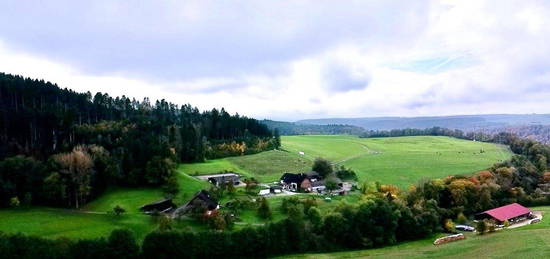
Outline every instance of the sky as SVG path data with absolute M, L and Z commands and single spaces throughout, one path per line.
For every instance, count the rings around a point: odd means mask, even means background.
M 550 2 L 544 0 L 450 1 L 365 0 L 361 1 L 305 0 L 219 1 L 201 0 L 126 1 L 112 0 L 79 1 L 3 0 L 0 9 L 0 71 L 54 82 L 61 86 L 84 92 L 106 92 L 114 96 L 124 95 L 137 98 L 165 99 L 178 104 L 189 103 L 203 110 L 223 107 L 230 112 L 257 118 L 292 121 L 303 119 L 335 117 L 418 116 L 505 113 L 550 113 Z

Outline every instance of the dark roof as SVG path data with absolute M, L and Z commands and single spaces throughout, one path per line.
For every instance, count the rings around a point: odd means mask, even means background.
M 140 210 L 146 212 L 150 212 L 154 211 L 163 212 L 174 208 L 177 206 L 173 203 L 172 199 L 164 199 L 166 200 L 162 200 L 147 204 L 140 207 Z
M 218 202 L 210 196 L 210 195 L 207 191 L 203 190 L 202 190 L 196 194 L 195 197 L 187 204 L 192 204 L 194 201 L 199 200 L 205 203 L 205 204 L 209 210 L 212 210 L 218 207 Z
M 207 190 L 202 190 L 198 192 L 197 192 L 193 198 L 188 202 L 184 205 L 180 207 L 173 211 L 172 215 L 175 217 L 186 214 L 189 211 L 194 207 L 197 202 L 204 204 L 208 210 L 213 210 L 217 208 L 218 206 L 218 202 L 210 196 L 210 195 Z
M 298 174 L 288 173 L 284 173 L 282 177 L 281 178 L 282 181 L 286 183 L 300 183 L 307 177 L 303 174 Z
M 207 178 L 210 179 L 233 179 L 237 178 L 238 180 L 239 176 L 240 175 L 234 174 L 219 174 L 217 175 L 211 175 L 211 176 Z
M 513 203 L 508 205 L 489 210 L 486 211 L 481 214 L 486 214 L 500 221 L 503 221 L 530 213 L 531 211 L 527 208 L 524 207 L 517 203 Z

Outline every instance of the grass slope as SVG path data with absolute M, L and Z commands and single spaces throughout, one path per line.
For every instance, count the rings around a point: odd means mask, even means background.
M 218 173 L 224 170 L 237 172 L 248 177 L 254 177 L 262 182 L 270 182 L 277 181 L 283 172 L 300 172 L 305 171 L 311 168 L 311 160 L 286 151 L 274 150 L 251 155 L 212 160 L 203 163 L 181 164 L 180 169 L 184 172 L 190 175 L 201 175 Z
M 505 230 L 494 233 L 481 236 L 469 233 L 466 240 L 451 243 L 435 247 L 432 243 L 435 238 L 431 238 L 417 241 L 407 242 L 392 246 L 382 248 L 356 251 L 318 254 L 308 254 L 289 256 L 283 258 L 306 259 L 313 258 L 317 259 L 330 258 L 391 258 L 477 258 L 481 257 L 498 258 L 546 258 L 550 253 L 550 206 L 540 207 L 530 208 L 533 210 L 543 211 L 544 218 L 541 223 L 513 229 Z
M 80 210 L 74 210 L 40 207 L 9 209 L 0 209 L 0 231 L 11 233 L 19 232 L 48 238 L 65 237 L 79 239 L 107 236 L 113 230 L 119 228 L 131 229 L 140 241 L 147 234 L 156 228 L 156 223 L 152 221 L 151 217 L 143 214 L 139 210 L 140 206 L 163 198 L 161 189 L 156 188 L 113 188 L 106 191 L 102 196 L 89 203 Z M 176 201 L 178 205 L 191 198 L 194 193 L 208 186 L 208 183 L 189 176 L 178 170 L 180 193 Z M 107 214 L 115 205 L 119 205 L 126 209 L 126 213 L 119 217 Z M 187 225 L 186 221 L 180 225 Z
M 319 157 L 325 157 L 339 165 L 341 164 L 353 168 L 357 173 L 360 181 L 378 181 L 385 184 L 394 184 L 402 188 L 406 188 L 424 178 L 438 178 L 454 174 L 463 174 L 475 172 L 489 167 L 495 163 L 510 158 L 511 152 L 504 146 L 487 143 L 469 141 L 446 137 L 425 136 L 413 137 L 379 138 L 366 139 L 349 136 L 291 136 L 283 138 L 283 148 L 293 153 L 304 152 L 306 157 L 310 158 Z
M 203 163 L 185 164 L 180 167 L 182 171 L 190 175 L 199 174 L 211 174 L 226 170 L 238 172 L 246 176 L 253 176 L 263 182 L 277 181 L 283 172 L 302 172 L 310 169 L 313 160 L 317 157 L 327 158 L 339 165 L 344 165 L 353 168 L 358 174 L 361 181 L 378 181 L 385 184 L 394 184 L 402 188 L 406 188 L 424 178 L 438 178 L 453 174 L 463 174 L 472 173 L 489 167 L 495 163 L 510 158 L 511 154 L 507 147 L 488 143 L 476 142 L 446 137 L 420 136 L 414 137 L 380 138 L 365 139 L 352 136 L 315 135 L 305 136 L 283 136 L 282 141 L 282 151 L 270 151 L 252 155 L 213 160 Z M 305 152 L 304 156 L 298 153 Z

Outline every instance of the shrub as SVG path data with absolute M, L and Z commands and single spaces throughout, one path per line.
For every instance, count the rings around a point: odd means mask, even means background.
M 269 219 L 272 217 L 272 213 L 268 202 L 266 198 L 261 198 L 260 200 L 260 204 L 258 208 L 258 216 L 264 219 Z
M 9 202 L 10 207 L 15 208 L 20 206 L 20 202 L 18 197 L 16 195 L 14 198 L 13 196 L 10 200 L 10 204 Z
M 455 225 L 452 221 L 451 219 L 446 219 L 444 224 L 444 228 L 446 232 L 453 233 L 455 233 L 456 232 Z
M 485 220 L 479 220 L 478 222 L 477 220 L 476 226 L 475 228 L 479 235 L 483 235 L 487 231 L 487 227 L 486 222 Z
M 508 228 L 510 226 L 510 222 L 507 220 L 506 220 L 503 222 L 504 228 Z
M 456 222 L 460 224 L 464 224 L 467 223 L 468 220 L 467 219 L 465 215 L 461 212 L 457 215 L 457 217 Z
M 117 205 L 113 208 L 112 212 L 115 216 L 119 216 L 126 212 L 126 210 L 120 206 L 118 205 Z
M 164 215 L 160 215 L 158 218 L 158 230 L 162 232 L 172 230 L 172 226 L 173 220 L 169 217 Z

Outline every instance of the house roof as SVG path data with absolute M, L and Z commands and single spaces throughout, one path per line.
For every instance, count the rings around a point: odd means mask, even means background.
M 188 203 L 191 203 L 196 200 L 199 199 L 204 202 L 207 206 L 209 210 L 215 209 L 218 205 L 217 201 L 213 199 L 207 191 L 203 190 L 202 190 L 195 195 L 195 197 Z
M 531 211 L 528 209 L 517 203 L 513 203 L 508 205 L 489 210 L 488 210 L 482 213 L 486 214 L 500 221 L 504 221 L 513 218 L 530 213 Z
M 147 204 L 140 207 L 140 210 L 145 212 L 157 210 L 155 211 L 165 211 L 169 209 L 175 208 L 176 206 L 172 201 L 172 199 L 165 199 L 163 200 L 162 200 Z
M 281 178 L 282 181 L 286 183 L 300 183 L 307 177 L 303 174 L 298 174 L 288 173 L 284 173 L 282 177 Z

